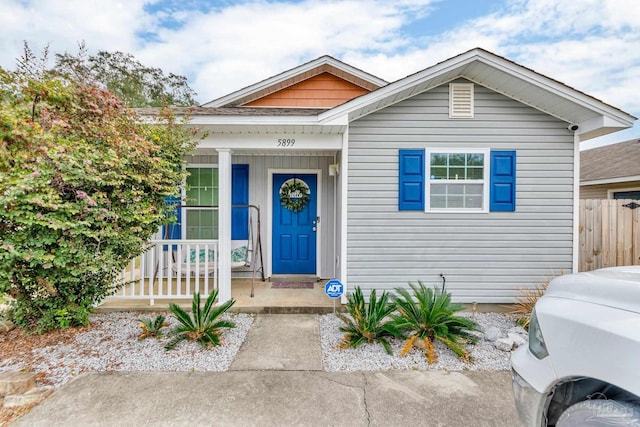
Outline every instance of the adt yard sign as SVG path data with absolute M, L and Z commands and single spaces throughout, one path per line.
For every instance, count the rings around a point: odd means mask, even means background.
M 329 298 L 335 299 L 340 298 L 344 291 L 344 286 L 338 279 L 334 279 L 327 282 L 325 286 L 325 292 Z

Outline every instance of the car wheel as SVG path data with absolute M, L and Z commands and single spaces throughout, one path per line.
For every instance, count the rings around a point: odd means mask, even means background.
M 606 427 L 619 426 L 640 427 L 640 405 L 628 402 L 624 402 L 612 400 L 587 400 L 575 404 L 571 406 L 562 413 L 556 424 L 556 427 Z

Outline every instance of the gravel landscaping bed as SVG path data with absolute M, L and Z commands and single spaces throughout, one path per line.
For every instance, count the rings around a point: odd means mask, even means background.
M 203 350 L 199 344 L 183 341 L 172 351 L 164 351 L 164 345 L 169 338 L 137 340 L 141 330 L 138 325 L 140 318 L 154 318 L 156 313 L 139 313 L 116 312 L 91 315 L 91 326 L 57 331 L 42 336 L 28 335 L 19 329 L 0 335 L 0 372 L 26 370 L 38 373 L 38 381 L 41 386 L 57 388 L 84 371 L 227 371 L 247 336 L 254 319 L 251 314 L 226 314 L 221 317 L 235 321 L 237 328 L 222 329 L 223 345 Z M 413 348 L 406 357 L 398 357 L 404 341 L 396 339 L 390 340 L 394 355 L 388 355 L 380 344 L 365 344 L 357 349 L 343 349 L 338 346 L 344 335 L 338 330 L 342 323 L 333 313 L 319 316 L 323 368 L 327 371 L 368 371 L 398 369 L 441 370 L 455 371 L 470 370 L 510 370 L 510 347 L 514 336 L 519 337 L 519 345 L 526 339 L 526 332 L 515 324 L 515 316 L 495 313 L 461 313 L 479 323 L 483 332 L 478 332 L 478 343 L 469 347 L 474 363 L 464 364 L 449 350 L 439 343 L 435 343 L 440 360 L 431 366 L 427 364 L 423 350 Z M 178 323 L 172 316 L 166 315 L 170 326 L 163 329 L 165 334 Z
M 20 354 L 0 360 L 0 371 L 16 371 L 25 369 L 38 373 L 43 384 L 56 388 L 68 382 L 71 378 L 84 371 L 224 371 L 228 369 L 246 336 L 254 318 L 247 314 L 225 314 L 220 318 L 233 320 L 236 324 L 236 328 L 224 328 L 222 334 L 223 345 L 202 350 L 199 344 L 186 341 L 182 342 L 174 350 L 164 351 L 164 345 L 169 338 L 137 340 L 141 330 L 138 325 L 139 318 L 154 318 L 156 314 L 140 313 L 115 312 L 91 315 L 91 327 L 85 332 L 79 332 L 65 343 L 32 348 L 29 354 Z M 171 325 L 163 329 L 165 333 L 178 324 L 174 318 L 168 315 L 167 320 Z
M 399 356 L 405 340 L 389 339 L 394 355 L 388 355 L 381 344 L 376 343 L 372 344 L 365 343 L 356 349 L 351 348 L 343 349 L 338 346 L 344 334 L 338 330 L 344 323 L 332 314 L 320 316 L 320 333 L 324 368 L 328 371 L 369 371 L 399 369 L 436 370 L 458 371 L 469 370 L 507 370 L 511 369 L 509 349 L 500 350 L 499 340 L 509 343 L 516 335 L 522 339 L 513 344 L 512 348 L 526 340 L 526 332 L 515 323 L 516 316 L 497 313 L 472 313 L 464 312 L 459 315 L 473 318 L 481 327 L 482 332 L 477 334 L 478 340 L 477 344 L 468 346 L 474 363 L 468 364 L 460 361 L 455 354 L 439 342 L 434 343 L 439 357 L 437 362 L 432 365 L 427 364 L 424 350 L 414 348 L 404 357 Z

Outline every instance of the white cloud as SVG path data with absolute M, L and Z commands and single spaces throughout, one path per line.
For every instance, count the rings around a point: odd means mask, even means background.
M 37 50 L 49 42 L 54 52 L 76 49 L 78 41 L 85 40 L 89 50 L 129 51 L 145 64 L 161 67 L 166 71 L 186 75 L 203 102 L 236 90 L 325 54 L 329 54 L 389 81 L 393 81 L 474 47 L 482 47 L 558 80 L 632 113 L 640 115 L 640 97 L 634 96 L 640 84 L 640 18 L 640 1 L 631 0 L 505 0 L 503 7 L 488 15 L 455 24 L 445 33 L 424 37 L 409 26 L 420 18 L 428 22 L 430 12 L 438 7 L 439 0 L 360 0 L 340 1 L 306 0 L 295 2 L 256 0 L 222 3 L 210 8 L 192 8 L 192 2 L 168 2 L 159 0 L 97 1 L 75 0 L 4 0 L 0 5 L 0 66 L 13 68 L 14 58 L 21 53 L 22 40 L 28 40 Z M 161 26 L 168 19 L 177 24 L 173 29 Z M 150 4 L 157 12 L 148 12 Z

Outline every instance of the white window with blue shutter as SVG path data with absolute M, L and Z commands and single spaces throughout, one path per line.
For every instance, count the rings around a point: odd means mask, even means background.
M 516 151 L 497 151 L 486 149 L 432 149 L 430 150 L 399 150 L 399 210 L 420 210 L 430 212 L 470 212 L 515 211 Z
M 186 167 L 189 174 L 186 180 L 185 197 L 186 203 L 181 205 L 181 198 L 166 198 L 167 205 L 173 206 L 176 221 L 163 227 L 162 234 L 164 239 L 178 240 L 185 238 L 190 240 L 194 239 L 217 240 L 219 232 L 218 227 L 218 196 L 219 192 L 218 183 L 218 169 L 216 165 L 200 165 Z M 249 191 L 249 164 L 232 164 L 232 205 L 237 206 L 232 211 L 232 240 L 244 240 L 248 239 Z

